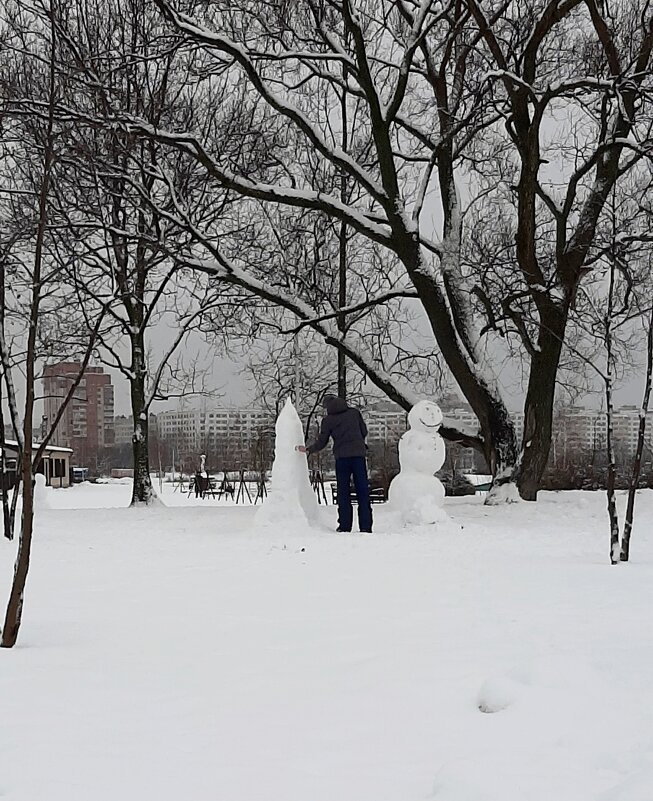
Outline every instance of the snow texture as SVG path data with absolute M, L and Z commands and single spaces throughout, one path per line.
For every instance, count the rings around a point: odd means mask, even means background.
M 404 525 L 426 525 L 445 521 L 447 516 L 442 507 L 445 495 L 444 487 L 434 474 L 443 466 L 445 458 L 445 444 L 439 432 L 443 417 L 439 406 L 431 401 L 419 401 L 411 410 L 408 416 L 409 430 L 400 438 L 399 445 L 400 472 L 393 480 L 389 489 L 389 499 L 392 509 L 400 514 Z
M 262 538 L 251 537 L 257 509 L 225 501 L 196 499 L 164 483 L 161 507 L 129 509 L 129 484 L 86 484 L 50 491 L 51 508 L 36 513 L 32 562 L 18 647 L 0 650 L 0 798 L 4 801 L 533 801 L 651 801 L 653 782 L 653 643 L 650 624 L 653 591 L 653 490 L 640 492 L 631 564 L 610 567 L 604 492 L 542 493 L 538 501 L 488 509 L 479 497 L 445 498 L 445 510 L 460 530 L 455 547 L 440 526 L 397 536 L 386 503 L 375 506 L 375 537 L 333 534 L 334 507 L 318 508 L 318 526 L 290 532 L 282 522 Z M 9 589 L 18 542 L 0 539 L 0 588 Z M 479 712 L 480 698 L 497 708 L 493 715 Z
M 304 435 L 301 421 L 291 400 L 288 398 L 277 419 L 275 429 L 275 455 L 271 476 L 271 485 L 267 498 L 258 512 L 255 522 L 264 526 L 280 524 L 290 526 L 297 524 L 306 526 L 315 519 L 317 512 L 317 499 L 310 483 L 306 455 L 295 450 L 297 446 L 304 445 Z
M 498 485 L 493 485 L 485 501 L 487 506 L 517 503 L 521 503 L 521 498 L 517 487 L 514 482 L 508 482 Z

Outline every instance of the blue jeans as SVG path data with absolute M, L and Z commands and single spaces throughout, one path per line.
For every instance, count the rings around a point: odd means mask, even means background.
M 352 531 L 353 512 L 350 494 L 350 480 L 352 476 L 358 505 L 358 511 L 359 531 L 372 532 L 372 514 L 369 495 L 369 489 L 365 457 L 343 457 L 335 459 L 336 479 L 337 483 L 338 517 L 339 529 L 343 531 Z

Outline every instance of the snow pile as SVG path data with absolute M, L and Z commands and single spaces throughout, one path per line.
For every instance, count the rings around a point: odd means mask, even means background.
M 444 442 L 438 431 L 442 423 L 442 413 L 437 404 L 429 401 L 420 401 L 411 410 L 408 416 L 409 430 L 400 438 L 399 445 L 400 472 L 393 480 L 389 489 L 389 500 L 394 510 L 399 512 L 404 524 L 419 526 L 447 521 L 447 516 L 442 507 L 444 502 L 445 493 L 443 485 L 434 475 L 444 465 L 445 455 Z
M 37 511 L 43 509 L 51 508 L 51 504 L 50 499 L 51 489 L 47 486 L 45 476 L 41 474 L 36 474 L 33 495 L 34 509 Z
M 287 400 L 277 419 L 275 429 L 275 456 L 272 469 L 269 493 L 256 516 L 256 524 L 265 526 L 280 525 L 285 527 L 297 524 L 307 526 L 315 520 L 318 507 L 316 496 L 310 484 L 306 455 L 297 451 L 297 446 L 304 445 L 304 435 L 301 421 L 291 400 Z
M 485 504 L 491 506 L 495 505 L 498 506 L 505 504 L 516 503 L 521 503 L 521 498 L 517 486 L 514 482 L 508 482 L 501 484 L 492 486 L 489 493 L 486 497 Z
M 499 674 L 489 678 L 485 681 L 480 689 L 477 701 L 477 705 L 480 711 L 486 713 L 494 713 L 503 710 L 512 705 L 519 696 L 520 692 L 523 688 L 513 677 L 505 674 Z

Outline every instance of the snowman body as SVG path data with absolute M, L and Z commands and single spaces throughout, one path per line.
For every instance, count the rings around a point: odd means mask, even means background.
M 393 479 L 389 489 L 389 500 L 395 510 L 399 511 L 405 524 L 424 525 L 439 522 L 447 517 L 442 509 L 445 493 L 442 483 L 433 475 L 444 465 L 445 455 L 444 442 L 438 431 L 442 423 L 442 413 L 437 404 L 429 401 L 420 401 L 411 410 L 408 417 L 409 429 L 400 439 L 399 444 L 400 473 Z
M 256 524 L 280 526 L 287 532 L 294 523 L 304 529 L 313 523 L 318 513 L 317 499 L 310 482 L 306 456 L 297 450 L 297 445 L 304 445 L 304 435 L 301 421 L 292 401 L 288 398 L 277 419 L 275 429 L 275 453 L 271 476 L 270 492 L 256 515 Z
M 39 473 L 35 477 L 35 483 L 33 493 L 33 502 L 35 509 L 39 510 L 43 509 L 50 508 L 50 488 L 48 488 L 45 476 Z

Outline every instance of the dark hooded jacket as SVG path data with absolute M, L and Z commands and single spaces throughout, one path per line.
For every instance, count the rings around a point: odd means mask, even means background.
M 348 406 L 343 399 L 336 397 L 330 397 L 325 400 L 326 414 L 322 421 L 319 435 L 316 441 L 307 447 L 307 453 L 314 453 L 321 450 L 327 445 L 329 438 L 333 438 L 333 453 L 335 458 L 358 457 L 365 457 L 366 453 L 365 437 L 367 436 L 367 428 L 359 410 Z

